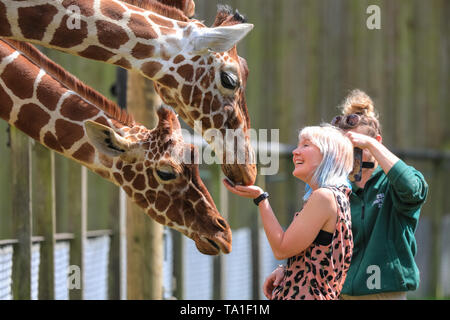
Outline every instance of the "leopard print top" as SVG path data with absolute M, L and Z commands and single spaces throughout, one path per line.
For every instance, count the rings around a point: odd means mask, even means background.
M 334 234 L 329 233 L 322 230 L 314 242 L 305 250 L 299 254 L 288 259 L 284 278 L 278 287 L 275 288 L 272 294 L 272 300 L 331 300 L 338 299 L 346 277 L 350 264 L 353 246 L 353 241 L 351 229 L 351 220 L 349 198 L 351 191 L 348 187 L 344 186 L 338 187 L 328 187 L 334 194 L 338 207 L 338 217 Z M 324 241 L 327 237 L 329 234 L 329 239 Z M 298 216 L 298 212 L 294 218 Z

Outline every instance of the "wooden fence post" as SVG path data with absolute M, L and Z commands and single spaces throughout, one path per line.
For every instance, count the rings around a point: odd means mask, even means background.
M 225 177 L 221 170 L 221 165 L 216 165 L 211 169 L 212 177 L 211 181 L 215 196 L 219 198 L 219 201 L 215 200 L 218 209 L 223 218 L 228 221 L 228 190 L 223 186 L 222 181 Z M 225 257 L 220 254 L 213 257 L 213 299 L 217 300 L 221 300 L 225 299 L 226 293 L 226 277 L 225 273 L 226 263 Z
M 0 240 L 9 239 L 13 239 L 12 228 L 12 213 L 11 202 L 12 197 L 11 178 L 11 167 L 10 146 L 11 145 L 10 138 L 10 129 L 9 124 L 3 121 L 0 121 L 0 155 L 2 155 L 1 159 L 0 172 Z
M 146 213 L 128 198 L 127 209 L 127 293 L 128 299 L 162 299 L 162 288 L 163 248 L 163 226 L 148 217 Z M 154 90 L 153 83 L 139 74 L 132 72 L 128 72 L 128 85 L 127 102 L 128 110 L 132 113 L 136 120 L 145 125 L 149 128 L 153 128 L 156 124 L 156 118 L 155 107 L 161 104 L 161 100 Z
M 18 241 L 14 248 L 13 265 L 13 272 L 12 276 L 13 280 L 13 299 L 23 300 L 31 300 L 31 271 L 32 219 L 31 196 L 31 143 L 29 137 L 24 134 L 14 127 L 10 127 L 11 143 L 11 161 L 12 181 L 11 179 L 13 223 L 14 236 Z
M 40 262 L 39 271 L 38 298 L 48 300 L 55 298 L 54 265 L 54 259 L 55 237 L 56 230 L 55 221 L 55 181 L 54 176 L 55 170 L 55 164 L 54 153 L 38 143 L 34 143 L 32 150 L 32 172 L 33 190 L 32 194 L 33 220 L 33 231 L 35 235 L 41 236 L 45 239 L 40 245 Z
M 440 159 L 433 162 L 433 178 L 432 182 L 433 190 L 433 194 L 431 199 L 433 202 L 433 210 L 431 218 L 432 231 L 431 240 L 432 238 L 431 249 L 431 287 L 430 294 L 436 298 L 439 298 L 443 296 L 443 287 L 440 280 L 440 272 L 442 257 L 442 245 L 441 241 L 442 237 L 442 219 L 444 208 L 443 206 L 444 202 L 444 194 L 443 190 L 444 186 L 443 179 L 443 163 Z
M 87 228 L 86 227 L 87 214 L 86 210 L 87 176 L 87 169 L 72 161 L 67 162 L 68 171 L 67 172 L 67 190 L 70 195 L 68 210 L 70 232 L 73 234 L 74 238 L 71 242 L 70 253 L 70 264 L 80 268 L 80 288 L 69 288 L 69 296 L 71 300 L 81 300 L 85 297 L 83 293 L 84 287 L 84 259 L 83 254 L 85 250 Z
M 262 272 L 260 263 L 261 259 L 260 231 L 262 224 L 258 208 L 255 208 L 256 213 L 255 222 L 251 224 L 250 229 L 251 227 L 252 255 L 252 299 L 257 300 L 261 299 L 260 294 L 262 291 L 260 285 L 260 280 Z M 256 185 L 260 187 L 264 190 L 266 190 L 266 177 L 259 174 L 257 177 Z
M 112 232 L 109 259 L 108 277 L 109 299 L 117 300 L 122 299 L 126 299 L 126 196 L 125 192 L 119 187 L 110 201 L 109 215 L 109 228 Z M 122 109 L 126 109 L 127 87 L 127 81 L 128 73 L 125 69 L 116 67 L 116 81 L 114 85 L 114 94 L 117 98 L 117 103 Z
M 180 232 L 170 229 L 171 234 L 172 232 L 173 246 L 173 276 L 175 280 L 175 284 L 173 294 L 172 294 L 176 299 L 180 300 L 184 299 L 184 277 L 183 272 L 184 250 L 183 243 L 184 245 L 183 236 Z
M 121 190 L 117 188 L 113 190 L 114 186 L 110 186 L 111 191 L 110 194 L 114 196 L 109 201 L 109 228 L 111 231 L 111 237 L 108 268 L 108 281 L 109 299 L 118 300 L 122 298 L 122 289 L 123 283 L 122 279 L 123 273 L 123 256 L 124 252 L 121 251 L 122 235 L 123 237 L 125 231 L 121 219 L 121 205 L 120 205 L 122 194 Z

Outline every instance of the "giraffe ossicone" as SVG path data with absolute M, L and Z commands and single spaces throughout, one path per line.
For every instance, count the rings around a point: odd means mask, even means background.
M 108 180 L 123 188 L 129 197 L 139 205 L 153 219 L 182 233 L 194 240 L 200 252 L 212 255 L 230 252 L 232 239 L 230 226 L 220 215 L 211 196 L 200 178 L 198 165 L 194 162 L 184 163 L 183 160 L 187 153 L 191 157 L 197 157 L 197 151 L 194 146 L 184 142 L 177 116 L 169 107 L 162 107 L 157 110 L 158 124 L 153 130 L 137 123 L 116 105 L 92 89 L 86 86 L 73 76 L 51 61 L 31 45 L 11 40 L 0 39 L 0 112 L 0 117 L 47 147 L 83 165 Z
M 245 90 L 248 74 L 247 62 L 237 54 L 236 45 L 253 28 L 238 12 L 233 13 L 228 7 L 220 7 L 214 25 L 209 28 L 200 21 L 188 18 L 179 10 L 168 7 L 164 11 L 156 1 L 125 0 L 24 0 L 20 1 L 0 0 L 0 36 L 23 41 L 28 41 L 76 55 L 108 63 L 139 72 L 146 77 L 154 81 L 157 91 L 165 103 L 171 106 L 192 129 L 196 121 L 202 123 L 198 133 L 203 136 L 208 129 L 220 129 L 225 137 L 225 130 L 242 130 L 245 136 L 244 142 L 238 149 L 233 145 L 223 144 L 224 151 L 218 151 L 217 154 L 235 153 L 236 158 L 245 158 L 245 163 L 226 163 L 226 159 L 222 159 L 222 169 L 225 175 L 235 183 L 247 185 L 254 183 L 256 176 L 256 166 L 255 155 L 250 142 L 250 122 L 245 97 Z M 67 23 L 71 16 L 69 6 L 77 6 L 80 10 L 80 28 L 68 28 Z M 214 148 L 212 141 L 206 141 Z M 167 16 L 160 15 L 163 11 Z

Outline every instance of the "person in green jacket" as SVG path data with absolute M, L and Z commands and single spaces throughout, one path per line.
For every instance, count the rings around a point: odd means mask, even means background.
M 333 119 L 333 124 L 346 131 L 354 146 L 363 150 L 361 180 L 352 182 L 352 192 L 350 200 L 354 246 L 350 267 L 339 299 L 379 299 L 400 300 L 405 299 L 408 291 L 417 290 L 419 283 L 419 271 L 414 259 L 417 249 L 414 235 L 418 222 L 421 208 L 427 198 L 428 186 L 422 174 L 398 158 L 382 144 L 381 129 L 371 98 L 361 90 L 353 90 L 344 101 L 342 108 L 342 115 Z M 263 287 L 266 296 L 278 283 L 282 277 L 282 268 L 277 268 L 266 280 Z

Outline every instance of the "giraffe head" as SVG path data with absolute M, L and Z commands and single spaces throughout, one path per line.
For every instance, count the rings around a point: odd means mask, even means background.
M 184 22 L 177 23 L 184 28 L 183 33 L 185 40 L 178 53 L 169 56 L 166 71 L 160 73 L 161 77 L 154 77 L 156 89 L 165 103 L 172 106 L 189 126 L 202 135 L 212 148 L 221 162 L 223 172 L 229 179 L 238 184 L 249 185 L 254 183 L 256 178 L 255 156 L 250 141 L 250 122 L 245 97 L 245 91 L 248 74 L 247 62 L 237 54 L 236 44 L 250 32 L 254 25 L 245 23 L 245 18 L 237 12 L 233 13 L 229 7 L 220 7 L 213 26 L 209 28 L 194 20 L 188 23 Z M 226 139 L 233 133 L 236 138 Z
M 39 44 L 83 57 L 116 65 L 139 72 L 156 83 L 157 90 L 164 101 L 178 112 L 185 122 L 203 136 L 213 148 L 222 165 L 225 175 L 235 183 L 247 185 L 254 183 L 256 176 L 255 156 L 250 141 L 250 123 L 244 94 L 248 73 L 246 62 L 237 55 L 236 44 L 248 34 L 253 27 L 238 12 L 234 13 L 227 7 L 220 7 L 214 24 L 210 29 L 199 21 L 187 17 L 183 12 L 193 12 L 192 1 L 173 0 L 183 10 L 163 4 L 170 4 L 172 0 L 164 0 L 162 4 L 154 0 L 67 0 L 63 1 L 39 0 L 26 0 L 20 1 L 0 0 L 0 26 L 0 36 Z M 237 135 L 237 143 L 224 139 L 229 128 Z M 221 132 L 221 137 L 215 132 L 209 134 L 207 129 L 216 129 Z M 29 17 L 46 17 L 40 20 Z
M 158 222 L 178 230 L 195 241 L 199 250 L 206 254 L 227 253 L 231 251 L 231 232 L 227 223 L 220 215 L 211 197 L 200 178 L 198 167 L 193 159 L 197 158 L 197 150 L 191 145 L 184 143 L 179 122 L 175 113 L 167 108 L 160 108 L 157 113 L 159 121 L 156 127 L 151 130 L 137 124 L 129 114 L 50 60 L 37 49 L 26 43 L 9 40 L 0 40 L 0 94 L 2 101 L 0 105 L 0 117 L 49 148 L 67 157 L 80 163 L 101 176 L 122 187 L 133 200 Z
M 93 145 L 102 153 L 115 159 L 112 172 L 115 182 L 121 186 L 129 196 L 153 218 L 158 222 L 179 231 L 194 240 L 199 251 L 205 254 L 213 255 L 231 252 L 231 231 L 229 225 L 220 215 L 211 196 L 199 176 L 199 169 L 193 158 L 198 157 L 198 152 L 194 146 L 184 143 L 179 122 L 175 113 L 167 107 L 161 107 L 157 112 L 159 120 L 158 124 L 154 129 L 150 130 L 140 125 L 116 129 L 88 120 L 85 125 L 87 134 Z

